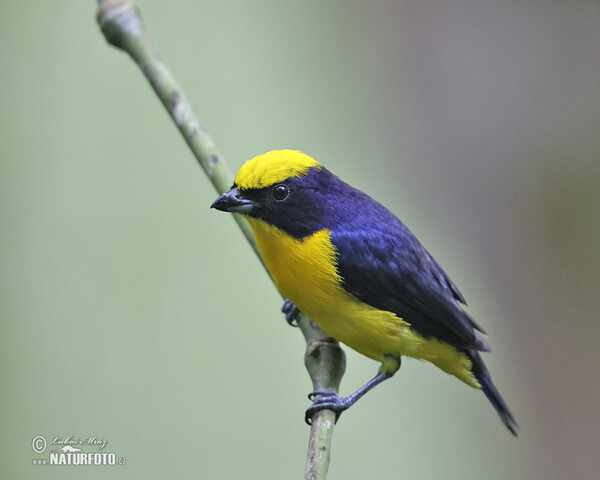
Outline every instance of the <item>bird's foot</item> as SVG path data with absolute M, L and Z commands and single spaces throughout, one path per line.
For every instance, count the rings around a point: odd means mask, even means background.
M 285 315 L 286 320 L 289 325 L 294 327 L 298 327 L 297 322 L 297 316 L 299 315 L 300 311 L 296 305 L 290 300 L 286 299 L 282 307 L 282 311 Z
M 316 390 L 308 395 L 308 398 L 314 402 L 305 412 L 305 422 L 309 425 L 311 425 L 313 416 L 320 410 L 326 409 L 334 411 L 336 415 L 336 423 L 342 412 L 349 408 L 354 403 L 350 397 L 340 397 L 336 392 L 327 390 Z

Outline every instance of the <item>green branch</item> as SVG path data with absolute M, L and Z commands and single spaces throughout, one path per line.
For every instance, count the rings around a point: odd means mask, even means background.
M 207 132 L 202 126 L 174 77 L 163 61 L 152 39 L 136 5 L 132 2 L 115 0 L 98 0 L 99 9 L 97 15 L 97 21 L 107 41 L 114 46 L 128 53 L 138 66 L 147 79 L 174 121 L 197 160 L 219 194 L 228 190 L 233 182 L 232 172 Z M 299 315 L 298 324 L 307 341 L 305 363 L 312 380 L 314 389 L 338 389 L 345 367 L 344 354 L 337 341 L 326 335 L 304 315 Z M 321 410 L 313 418 L 307 456 L 305 479 L 326 479 L 329 464 L 335 413 L 329 410 Z M 235 220 L 255 252 L 261 260 L 251 229 L 241 216 L 234 214 Z

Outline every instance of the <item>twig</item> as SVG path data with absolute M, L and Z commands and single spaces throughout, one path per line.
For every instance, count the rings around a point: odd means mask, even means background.
M 171 116 L 197 160 L 219 194 L 228 190 L 233 182 L 232 172 L 207 132 L 202 126 L 174 77 L 163 61 L 142 18 L 138 7 L 132 1 L 106 0 L 98 0 L 97 21 L 107 41 L 114 46 L 128 53 L 139 67 Z M 326 335 L 304 315 L 300 315 L 297 322 L 307 341 L 305 363 L 315 389 L 338 389 L 345 367 L 345 356 L 336 340 Z M 335 413 L 329 410 L 320 410 L 313 418 L 307 456 L 305 478 L 313 480 L 326 479 L 329 464 Z M 235 220 L 257 255 L 262 260 L 256 246 L 253 233 L 241 215 L 234 214 Z
M 345 370 L 345 356 L 337 341 L 325 335 L 312 321 L 308 320 L 302 324 L 299 323 L 307 343 L 305 358 L 305 365 L 311 377 L 314 390 L 339 390 L 340 383 Z M 337 414 L 330 410 L 320 410 L 312 419 L 305 473 L 305 480 L 322 480 L 326 478 L 329 465 L 333 430 Z

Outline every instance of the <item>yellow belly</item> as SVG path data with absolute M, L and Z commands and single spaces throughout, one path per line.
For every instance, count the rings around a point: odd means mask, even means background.
M 467 357 L 448 344 L 435 339 L 425 339 L 412 330 L 409 324 L 391 312 L 376 309 L 364 303 L 344 289 L 336 265 L 337 252 L 331 241 L 331 231 L 322 230 L 302 240 L 295 239 L 284 232 L 262 221 L 249 217 L 248 221 L 255 234 L 257 245 L 279 291 L 317 324 L 326 333 L 364 355 L 381 362 L 383 372 L 397 368 L 390 358 L 404 355 L 429 361 L 448 373 L 456 376 L 471 386 L 479 387 L 471 372 L 471 363 Z

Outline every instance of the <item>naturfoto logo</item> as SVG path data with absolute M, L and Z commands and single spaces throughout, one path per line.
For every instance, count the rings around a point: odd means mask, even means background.
M 35 465 L 78 466 L 103 466 L 126 465 L 126 457 L 117 456 L 116 453 L 103 451 L 109 442 L 106 439 L 93 436 L 78 437 L 73 435 L 66 437 L 54 436 L 50 445 L 60 447 L 50 450 L 48 457 L 42 458 L 34 458 L 32 463 Z M 38 435 L 32 439 L 32 448 L 34 453 L 42 455 L 48 448 L 48 442 L 43 435 Z M 92 449 L 95 451 L 86 451 L 83 449 Z

